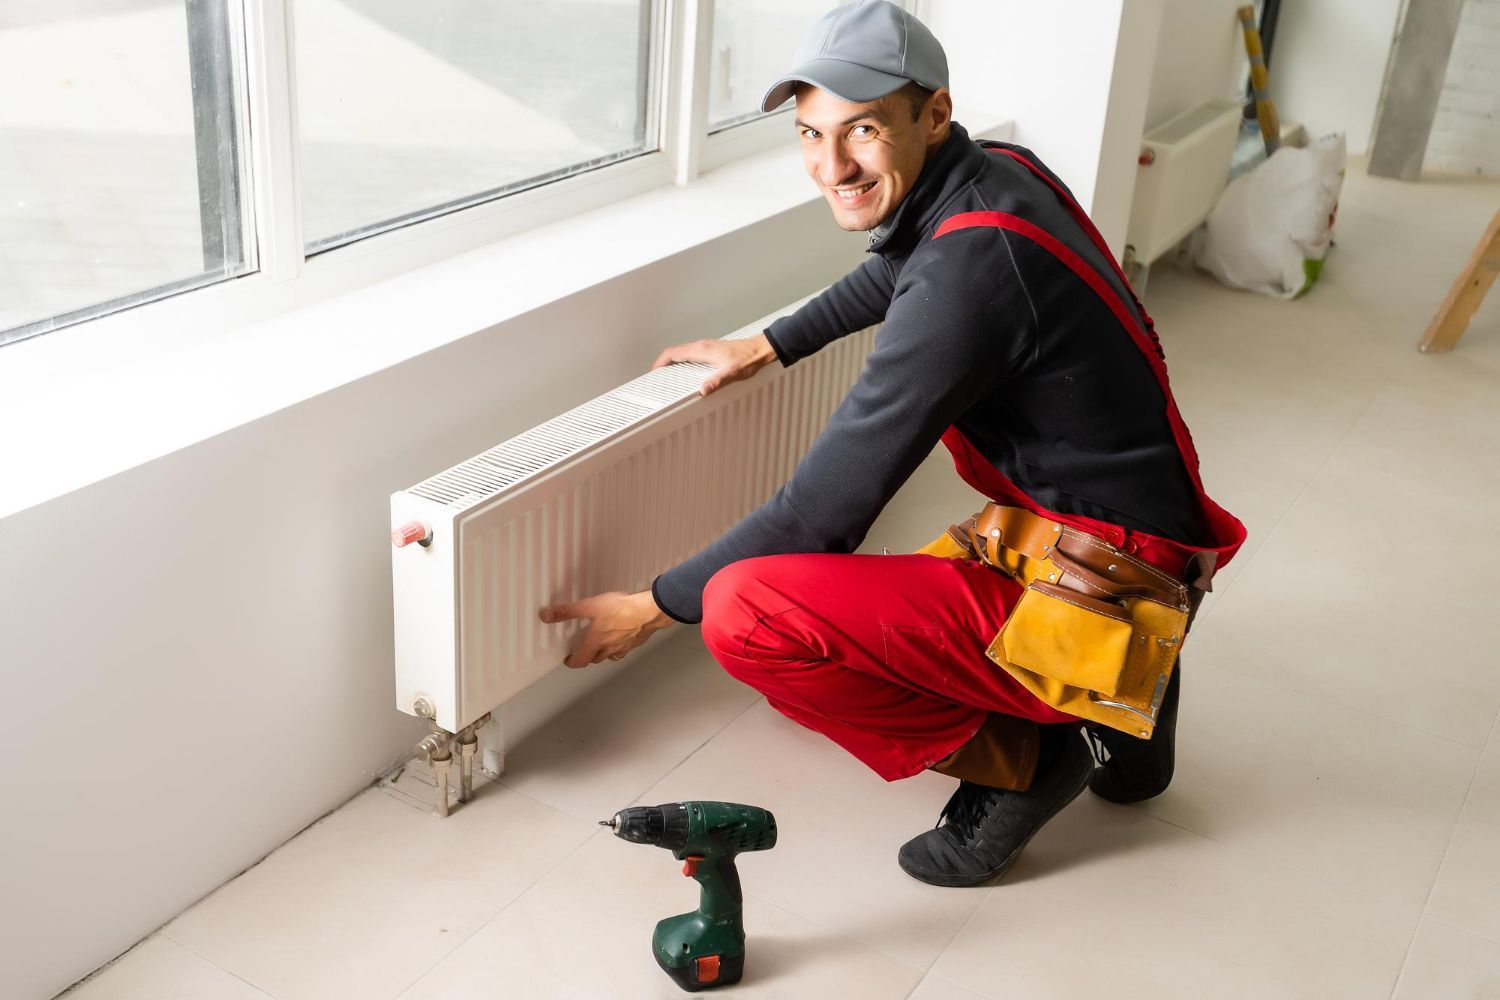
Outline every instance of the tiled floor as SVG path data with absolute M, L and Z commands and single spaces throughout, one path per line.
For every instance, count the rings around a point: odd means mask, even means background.
M 1407 186 L 1350 172 L 1334 256 L 1313 294 L 1293 304 L 1227 291 L 1205 276 L 1159 268 L 1148 286 L 1182 408 L 1197 437 L 1210 490 L 1251 526 L 1251 543 L 1221 577 L 1185 654 L 1179 773 L 1170 791 L 1142 807 L 1116 807 L 1085 794 L 1039 834 L 1000 885 L 976 890 L 935 889 L 907 878 L 893 863 L 898 844 L 933 823 L 952 782 L 933 773 L 887 786 L 825 740 L 790 723 L 718 669 L 691 629 L 678 629 L 659 650 L 515 749 L 506 777 L 442 823 L 373 788 L 193 908 L 76 990 L 76 999 L 129 998 L 677 997 L 647 953 L 654 920 L 689 907 L 696 895 L 667 854 L 618 842 L 593 824 L 626 803 L 717 797 L 773 807 L 782 831 L 776 850 L 742 858 L 750 945 L 743 996 L 896 998 L 1181 997 L 1500 998 L 1500 613 L 1500 586 L 1492 572 L 1500 535 L 1500 291 L 1493 295 L 1455 354 L 1419 356 L 1414 341 L 1500 199 L 1500 185 L 1455 179 Z M 914 549 L 976 505 L 939 450 L 875 526 L 866 548 Z

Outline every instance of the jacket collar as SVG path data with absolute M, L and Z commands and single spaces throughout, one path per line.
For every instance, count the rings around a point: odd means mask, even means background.
M 890 217 L 870 232 L 867 252 L 890 253 L 907 244 L 911 238 L 925 230 L 934 221 L 934 216 L 956 191 L 971 180 L 983 165 L 985 155 L 962 126 L 953 121 L 949 137 L 922 169 L 916 182 Z

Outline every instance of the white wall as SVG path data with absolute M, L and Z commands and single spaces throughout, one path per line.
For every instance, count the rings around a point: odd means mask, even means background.
M 361 788 L 414 745 L 423 727 L 394 708 L 388 495 L 642 372 L 665 344 L 729 331 L 838 277 L 858 261 L 864 241 L 836 230 L 818 201 L 656 264 L 0 522 L 0 674 L 11 693 L 0 738 L 0 996 L 20 1000 L 51 995 L 117 954 Z
M 1189 109 L 1209 100 L 1242 97 L 1248 64 L 1236 11 L 1241 0 L 1164 0 L 1160 37 L 1157 43 L 1145 123 L 1148 130 Z
M 1283 0 L 1270 65 L 1271 94 L 1282 120 L 1302 122 L 1312 137 L 1334 130 L 1346 131 L 1349 153 L 1367 153 L 1401 0 Z M 1236 15 L 1239 0 L 1166 0 L 1146 120 L 1148 129 L 1203 101 L 1219 97 L 1239 98 L 1243 96 L 1248 64 Z
M 1141 137 L 1147 127 L 1146 119 L 1156 54 L 1159 50 L 1162 21 L 1162 0 L 1128 0 L 1123 6 L 1109 88 L 1090 212 L 1093 222 L 1119 259 L 1123 252 L 1138 171 Z
M 924 19 L 947 51 L 954 99 L 961 110 L 968 102 L 1017 121 L 1015 141 L 1032 150 L 1064 181 L 1091 216 L 1117 256 L 1122 252 L 1148 95 L 1161 0 L 1054 0 L 1045 4 L 1025 0 L 934 0 Z
M 1321 0 L 1302 2 L 1283 2 L 1270 68 L 1270 91 L 1282 119 L 1304 123 L 1311 138 L 1333 131 L 1345 131 L 1348 151 L 1352 154 L 1367 153 L 1380 98 L 1386 65 L 1395 31 L 1400 0 Z
M 1436 170 L 1472 173 L 1500 174 L 1500 0 L 1466 0 L 1454 41 L 1423 165 Z

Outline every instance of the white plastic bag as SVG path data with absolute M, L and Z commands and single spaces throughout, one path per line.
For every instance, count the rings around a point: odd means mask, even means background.
M 1264 162 L 1231 181 L 1210 213 L 1197 263 L 1228 285 L 1287 299 L 1296 298 L 1309 290 L 1317 279 L 1329 247 L 1345 166 L 1345 139 L 1343 133 L 1332 133 L 1303 148 L 1282 146 Z

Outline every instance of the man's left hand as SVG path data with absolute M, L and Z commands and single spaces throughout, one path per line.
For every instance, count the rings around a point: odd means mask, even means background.
M 549 624 L 580 618 L 590 620 L 590 625 L 579 647 L 564 659 L 565 666 L 579 668 L 600 662 L 604 659 L 619 660 L 632 649 L 646 642 L 655 631 L 670 626 L 674 621 L 657 607 L 650 590 L 636 593 L 608 592 L 581 599 L 575 602 L 553 605 L 540 609 L 539 619 Z

